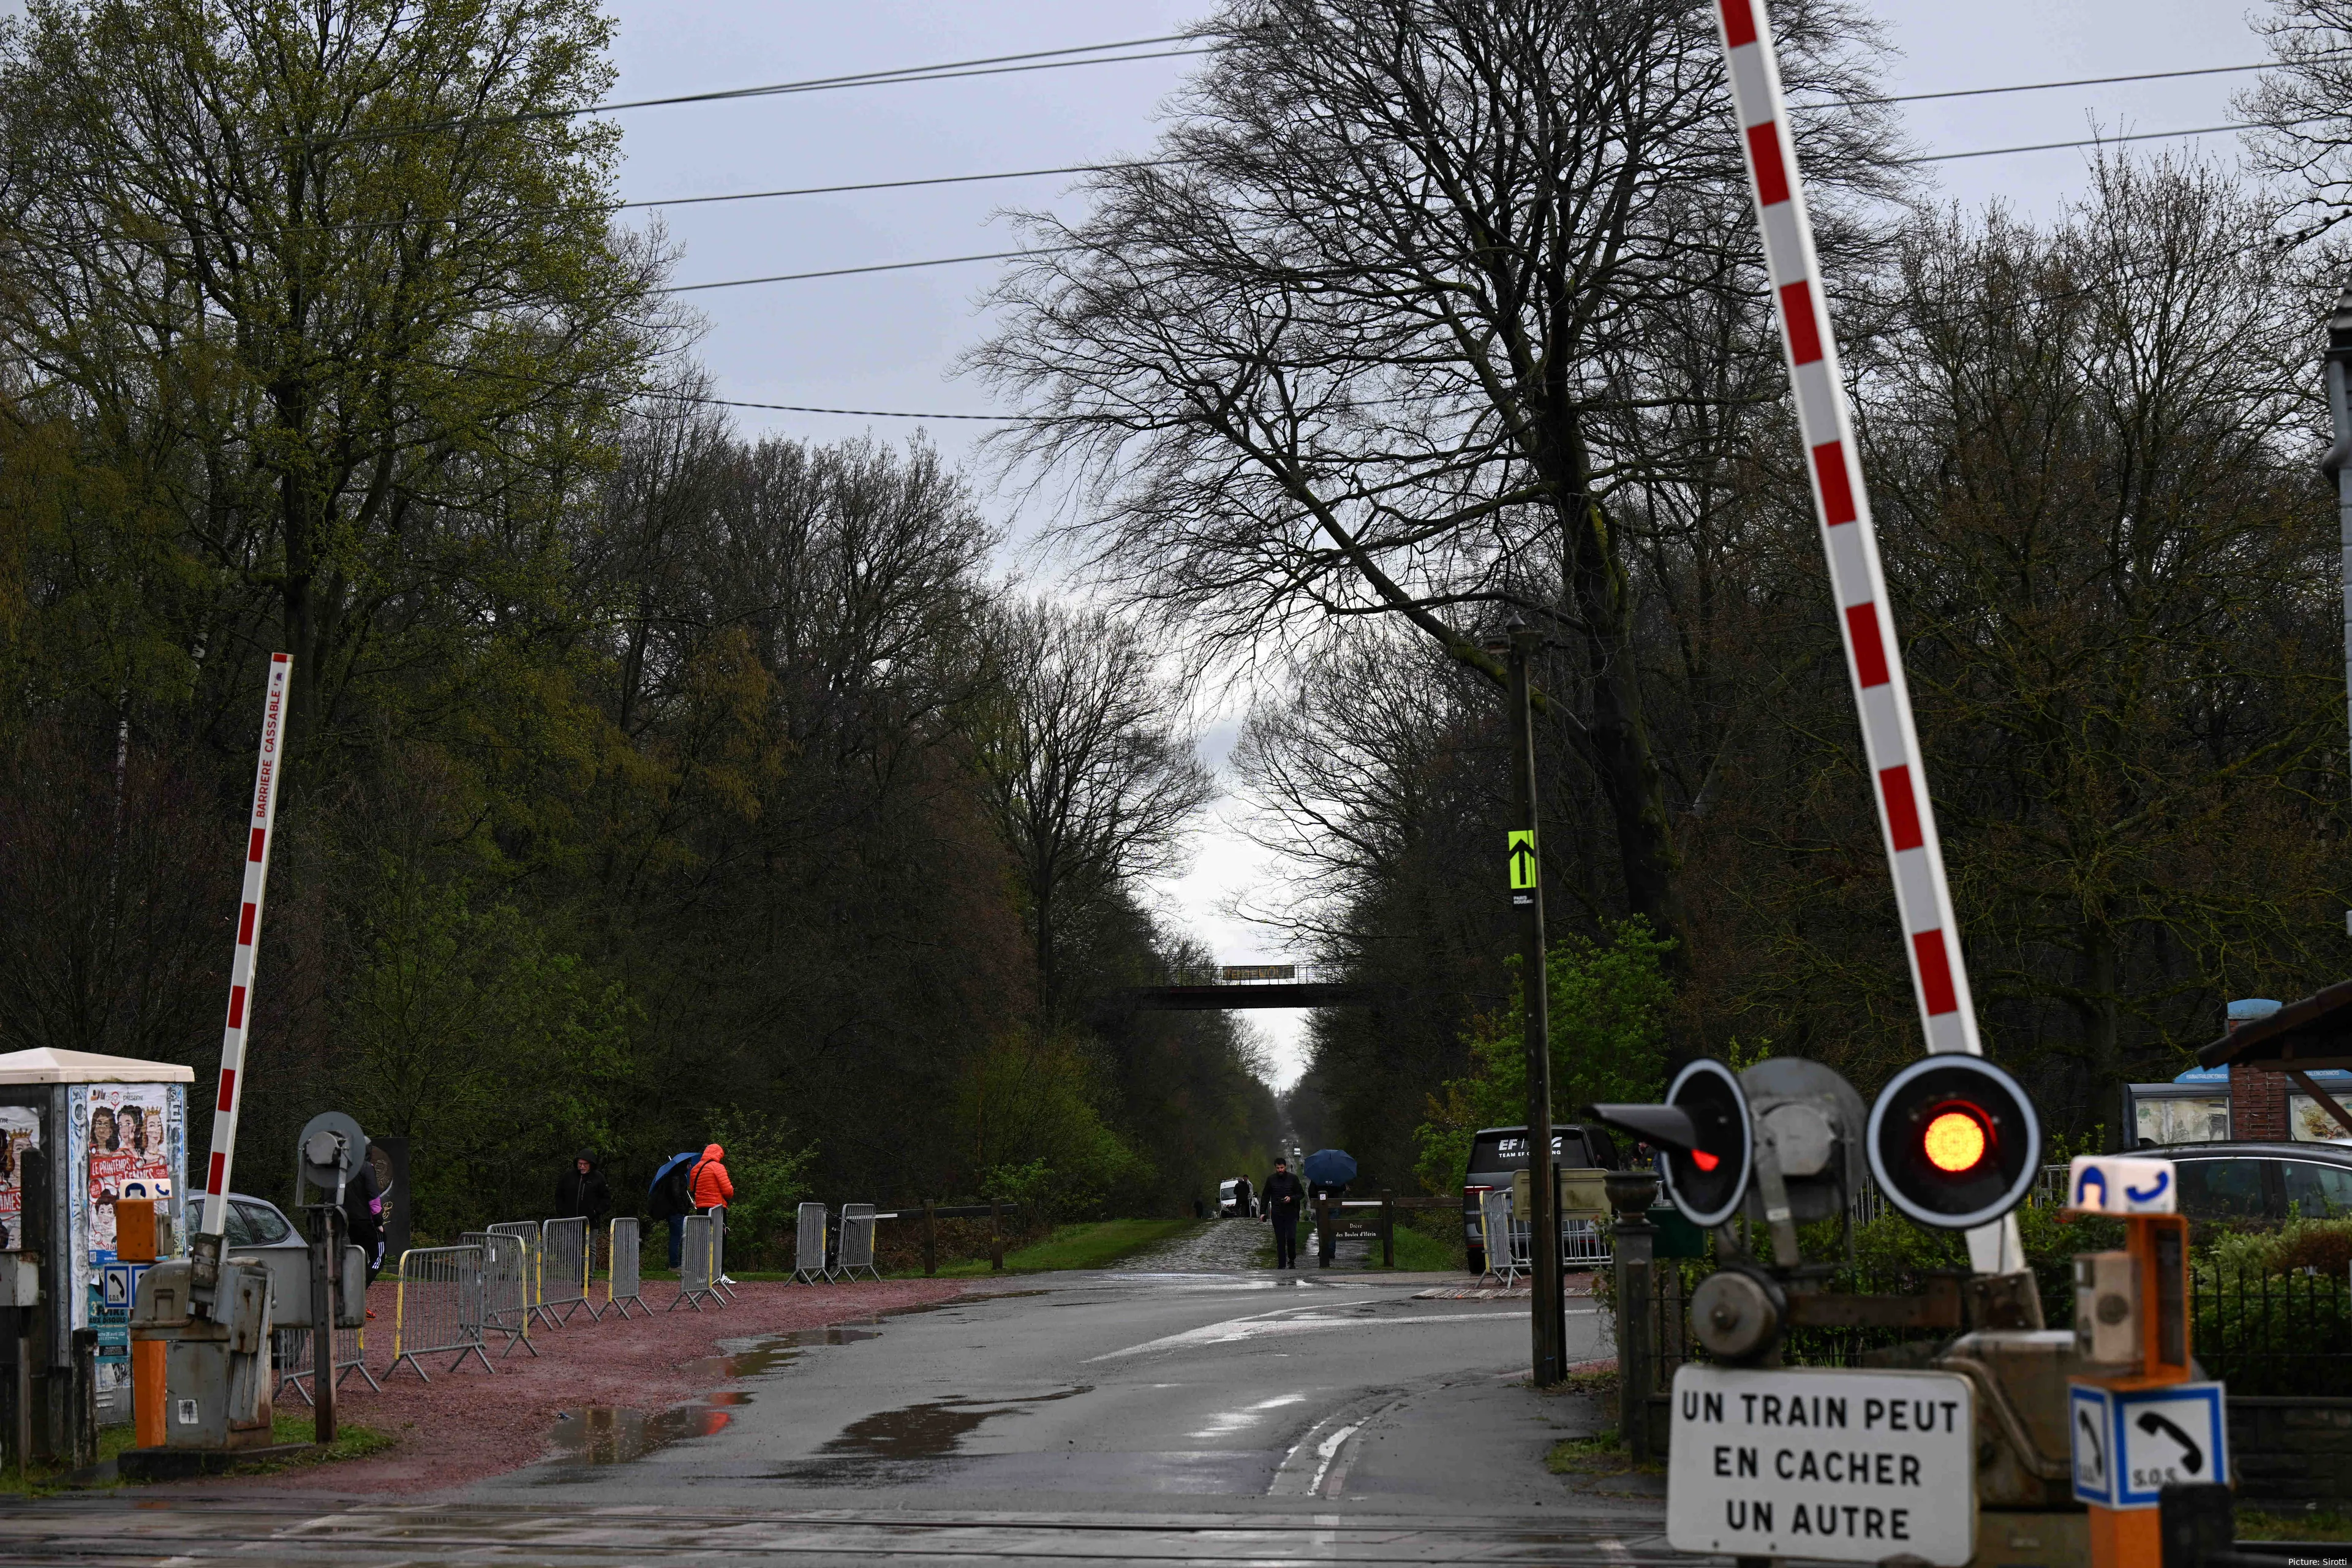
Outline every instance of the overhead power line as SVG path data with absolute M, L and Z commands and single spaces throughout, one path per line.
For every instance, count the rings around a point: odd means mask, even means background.
M 859 266 L 664 287 L 652 292 L 665 294 L 908 269 L 1055 254 L 1077 247 L 1058 247 Z

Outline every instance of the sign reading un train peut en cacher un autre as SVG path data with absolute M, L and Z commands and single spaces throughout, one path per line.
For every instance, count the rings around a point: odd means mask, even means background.
M 1904 1554 L 1933 1564 L 1967 1565 L 1976 1553 L 1975 1441 L 1972 1387 L 1957 1373 L 1812 1369 L 1743 1370 L 1685 1364 L 1675 1375 L 1666 1533 L 1673 1547 L 1682 1552 L 1875 1563 Z

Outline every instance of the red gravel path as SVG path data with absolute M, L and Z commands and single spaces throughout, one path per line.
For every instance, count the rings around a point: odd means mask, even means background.
M 709 1392 L 728 1381 L 716 1342 L 835 1324 L 955 1297 L 963 1288 L 951 1280 L 893 1280 L 809 1288 L 772 1281 L 738 1285 L 739 1301 L 723 1309 L 667 1312 L 592 1323 L 577 1314 L 566 1328 L 534 1331 L 537 1359 L 520 1350 L 504 1359 L 492 1348 L 496 1374 L 483 1373 L 478 1361 L 446 1374 L 446 1357 L 428 1358 L 433 1382 L 425 1385 L 405 1366 L 395 1380 L 383 1371 L 392 1356 L 393 1286 L 382 1280 L 372 1289 L 368 1360 L 385 1390 L 378 1394 L 353 1373 L 341 1384 L 341 1417 L 396 1436 L 398 1447 L 364 1459 L 296 1468 L 232 1482 L 195 1483 L 368 1495 L 426 1493 L 451 1489 L 532 1462 L 549 1452 L 549 1436 L 560 1410 L 603 1405 L 653 1412 Z M 289 1392 L 279 1413 L 304 1413 L 309 1408 Z

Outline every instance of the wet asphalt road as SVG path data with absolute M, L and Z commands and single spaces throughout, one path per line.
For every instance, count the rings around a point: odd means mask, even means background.
M 736 1379 L 709 1401 L 659 1413 L 582 1411 L 563 1424 L 552 1458 L 436 1503 L 322 1508 L 320 1500 L 253 1497 L 156 1510 L 76 1500 L 0 1521 L 0 1557 L 101 1553 L 116 1561 L 232 1554 L 254 1560 L 446 1563 L 478 1556 L 566 1563 L 778 1561 L 1053 1563 L 1665 1563 L 1655 1500 L 1572 1491 L 1541 1464 L 1551 1443 L 1591 1426 L 1590 1402 L 1534 1394 L 1524 1384 L 1528 1338 L 1524 1301 L 1429 1300 L 1430 1276 L 1284 1275 L 1231 1269 L 1032 1276 L 1000 1292 L 785 1342 L 734 1343 Z M 1572 1358 L 1605 1353 L 1598 1318 L 1580 1302 L 1569 1321 Z

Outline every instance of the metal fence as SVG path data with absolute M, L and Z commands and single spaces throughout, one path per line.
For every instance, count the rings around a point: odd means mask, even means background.
M 642 1299 L 640 1221 L 635 1217 L 622 1217 L 611 1221 L 609 1250 L 610 1259 L 605 1308 L 625 1319 L 632 1305 L 649 1314 L 650 1310 Z
M 313 1401 L 307 1381 L 313 1375 L 316 1341 L 315 1331 L 306 1328 L 273 1329 L 272 1335 L 273 1361 L 279 1379 L 275 1396 L 282 1398 L 289 1388 L 309 1405 Z M 335 1385 L 339 1390 L 353 1371 L 357 1371 L 374 1391 L 381 1393 L 383 1388 L 365 1364 L 364 1327 L 337 1327 L 334 1332 Z
M 673 1310 L 681 1303 L 700 1311 L 704 1300 L 718 1305 L 725 1304 L 712 1286 L 715 1261 L 714 1229 L 710 1215 L 698 1215 L 684 1217 L 678 1293 L 667 1310 Z
M 2352 1396 L 2352 1291 L 2345 1273 L 2313 1269 L 2275 1270 L 2214 1260 L 2196 1264 L 2191 1270 L 2192 1349 L 2210 1376 L 2226 1381 L 2232 1395 Z
M 802 1203 L 797 1209 L 795 1260 L 793 1279 L 795 1282 L 815 1284 L 832 1278 L 827 1264 L 827 1212 L 824 1205 L 818 1203 Z
M 488 1227 L 488 1233 L 509 1236 L 517 1239 L 524 1248 L 522 1268 L 528 1316 L 543 1320 L 552 1327 L 560 1323 L 544 1307 L 543 1287 L 544 1260 L 541 1227 L 539 1222 L 498 1222 Z
M 710 1282 L 713 1290 L 724 1301 L 730 1303 L 738 1300 L 733 1282 L 727 1273 L 727 1257 L 728 1209 L 723 1206 L 711 1208 L 709 1216 L 712 1223 Z
M 551 1324 L 562 1326 L 575 1310 L 587 1309 L 593 1321 L 597 1314 L 588 1300 L 589 1232 L 585 1216 L 549 1219 L 541 1226 L 540 1312 Z
M 501 1355 L 510 1354 L 518 1342 L 536 1358 L 538 1352 L 529 1339 L 533 1307 L 536 1226 L 524 1234 L 515 1228 L 492 1227 L 489 1231 L 462 1233 L 460 1242 L 478 1246 L 482 1251 L 484 1337 L 499 1333 L 506 1337 Z
M 394 1320 L 394 1356 L 386 1378 L 406 1362 L 423 1381 L 430 1383 L 419 1356 L 453 1352 L 456 1357 L 447 1370 L 454 1372 L 469 1354 L 479 1357 L 486 1371 L 495 1371 L 484 1350 L 485 1308 L 483 1247 L 465 1246 L 407 1249 L 399 1259 Z
M 853 1278 L 861 1269 L 877 1280 L 881 1278 L 874 1258 L 877 1212 L 873 1204 L 852 1204 L 844 1205 L 840 1213 L 836 1277 L 845 1279 Z

